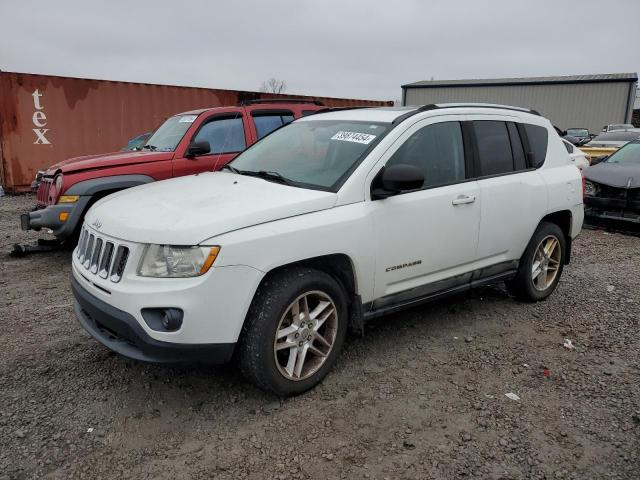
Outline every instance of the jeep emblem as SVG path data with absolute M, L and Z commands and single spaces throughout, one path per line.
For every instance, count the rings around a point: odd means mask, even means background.
M 96 229 L 100 229 L 102 226 L 102 224 L 97 218 L 92 224 Z

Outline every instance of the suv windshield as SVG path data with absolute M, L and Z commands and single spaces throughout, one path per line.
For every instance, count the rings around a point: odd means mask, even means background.
M 605 162 L 610 163 L 622 164 L 631 165 L 640 165 L 640 143 L 633 142 L 628 144 L 610 156 Z
M 587 129 L 568 129 L 567 132 L 568 135 L 576 137 L 588 137 L 589 133 Z
M 163 123 L 153 134 L 147 141 L 143 148 L 155 151 L 173 151 L 183 137 L 186 132 L 197 117 L 197 115 L 179 115 L 170 118 Z
M 276 175 L 296 186 L 325 190 L 336 191 L 357 165 L 367 150 L 379 142 L 388 129 L 388 124 L 337 120 L 316 120 L 295 122 L 272 133 L 238 156 L 230 165 L 239 173 L 247 174 L 261 172 Z

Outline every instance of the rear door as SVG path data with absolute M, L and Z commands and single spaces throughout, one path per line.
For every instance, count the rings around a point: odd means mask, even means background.
M 252 141 L 249 125 L 250 121 L 241 109 L 218 113 L 216 113 L 205 118 L 187 134 L 179 146 L 179 150 L 174 159 L 173 176 L 180 176 L 209 171 L 218 170 L 245 149 Z M 192 156 L 188 155 L 188 147 L 191 142 L 208 141 L 210 146 L 210 152 L 205 154 Z
M 546 187 L 533 162 L 534 157 L 527 140 L 525 125 L 516 123 L 514 117 L 478 116 L 471 115 L 475 140 L 476 168 L 481 197 L 480 230 L 478 245 L 478 259 L 482 259 L 485 265 L 502 265 L 506 271 L 514 267 L 514 260 L 518 260 L 523 252 L 547 206 L 547 194 Z

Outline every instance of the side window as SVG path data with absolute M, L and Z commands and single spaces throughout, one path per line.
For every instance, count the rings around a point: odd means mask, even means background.
M 317 113 L 317 110 L 303 110 L 302 112 L 302 116 L 306 116 L 311 115 Z
M 243 123 L 242 118 L 223 118 L 210 121 L 202 126 L 192 141 L 209 141 L 211 149 L 211 154 L 234 153 L 239 152 L 244 150 L 246 146 Z
M 525 129 L 532 155 L 532 163 L 531 167 L 538 168 L 544 163 L 546 157 L 548 138 L 548 133 L 546 128 L 540 126 L 529 124 L 524 124 Z
M 459 122 L 444 122 L 423 127 L 406 140 L 387 162 L 387 166 L 398 164 L 412 164 L 424 172 L 425 179 L 424 187 L 429 187 L 457 182 L 465 179 L 465 169 L 464 146 L 461 126 Z
M 274 130 L 285 124 L 291 123 L 294 119 L 293 113 L 284 113 L 266 114 L 254 115 L 253 118 L 258 138 L 259 139 L 270 133 Z
M 524 170 L 527 169 L 526 158 L 523 147 L 522 140 L 515 124 L 511 122 L 507 123 L 510 139 L 514 162 L 514 167 L 516 171 Z
M 511 148 L 511 143 L 506 123 L 499 121 L 474 121 L 473 123 L 477 140 L 478 156 L 480 164 L 480 176 L 486 176 L 500 174 L 509 173 L 514 171 L 514 161 Z

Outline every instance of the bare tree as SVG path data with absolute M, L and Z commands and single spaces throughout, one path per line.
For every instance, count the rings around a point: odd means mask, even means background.
M 259 91 L 269 93 L 275 93 L 277 94 L 284 93 L 287 87 L 285 80 L 279 80 L 273 77 L 266 81 L 263 81 Z

